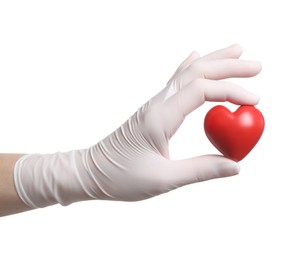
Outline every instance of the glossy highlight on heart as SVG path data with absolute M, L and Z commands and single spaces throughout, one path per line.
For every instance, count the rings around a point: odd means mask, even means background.
M 264 130 L 265 123 L 263 115 L 258 109 L 253 106 L 247 105 L 241 106 L 234 112 L 232 112 L 225 107 L 220 105 L 218 105 L 209 110 L 204 119 L 204 129 L 207 136 L 211 143 L 226 157 L 236 161 L 240 161 L 252 150 L 259 140 Z

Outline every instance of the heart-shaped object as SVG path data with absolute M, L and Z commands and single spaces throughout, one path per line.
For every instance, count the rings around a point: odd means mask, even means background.
M 242 160 L 253 148 L 259 140 L 263 132 L 265 123 L 263 115 L 258 109 L 253 106 L 241 106 L 234 112 L 229 111 L 226 107 L 219 105 L 209 110 L 204 121 L 204 127 L 206 135 L 211 142 L 224 156 L 236 161 Z

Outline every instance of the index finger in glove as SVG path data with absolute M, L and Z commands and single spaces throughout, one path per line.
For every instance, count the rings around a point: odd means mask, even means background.
M 187 86 L 171 97 L 166 101 L 164 105 L 166 110 L 175 115 L 182 115 L 184 119 L 184 117 L 200 106 L 206 101 L 212 101 L 221 102 L 228 101 L 235 104 L 240 105 L 254 105 L 259 102 L 259 98 L 254 94 L 233 83 L 228 82 L 224 81 L 219 81 L 203 79 L 196 79 Z

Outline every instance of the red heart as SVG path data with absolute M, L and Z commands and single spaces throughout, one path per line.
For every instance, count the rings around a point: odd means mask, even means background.
M 236 161 L 240 161 L 250 152 L 260 139 L 264 129 L 264 118 L 261 112 L 253 106 L 241 106 L 233 113 L 223 106 L 219 105 L 209 110 L 204 121 L 204 127 L 206 135 L 211 142 L 224 156 Z

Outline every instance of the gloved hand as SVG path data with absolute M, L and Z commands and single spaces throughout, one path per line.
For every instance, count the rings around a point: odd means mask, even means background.
M 220 155 L 206 155 L 177 161 L 169 159 L 168 141 L 175 133 L 187 115 L 196 109 L 206 101 L 228 101 L 240 105 L 254 105 L 258 103 L 259 98 L 235 84 L 220 80 L 233 77 L 252 77 L 260 72 L 261 66 L 260 62 L 239 60 L 242 50 L 239 45 L 235 45 L 219 50 L 203 57 L 194 52 L 181 64 L 164 89 L 145 104 L 118 129 L 97 144 L 87 149 L 48 155 L 35 154 L 22 157 L 15 166 L 15 183 L 20 198 L 31 208 L 43 207 L 57 203 L 65 205 L 78 201 L 93 199 L 104 199 L 128 201 L 134 201 L 146 199 L 188 184 L 220 177 L 232 176 L 239 172 L 239 167 L 237 163 Z

